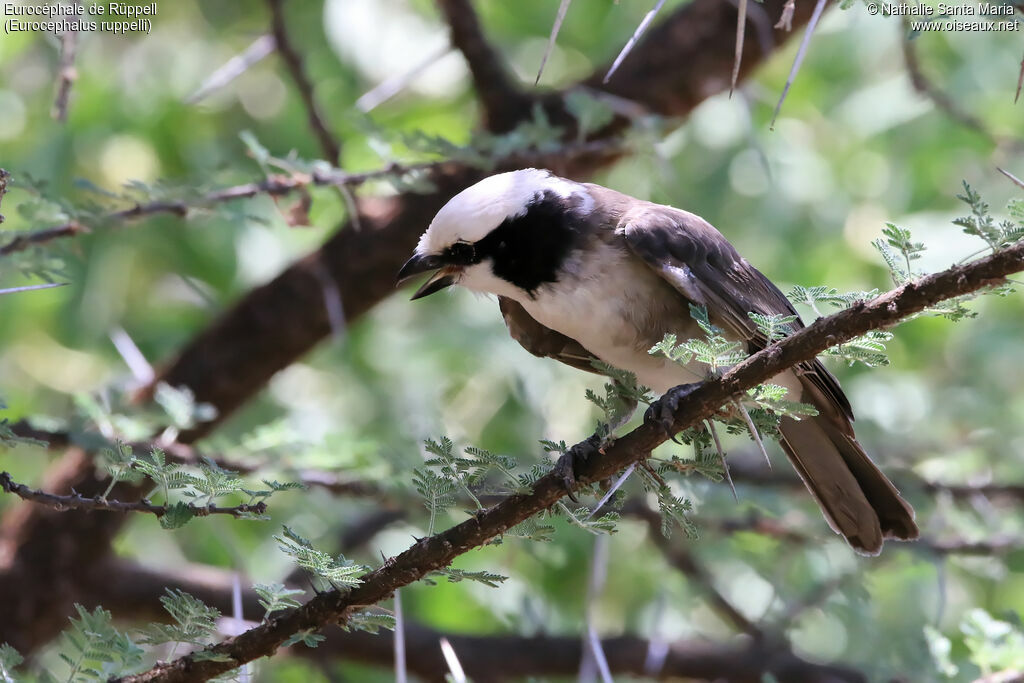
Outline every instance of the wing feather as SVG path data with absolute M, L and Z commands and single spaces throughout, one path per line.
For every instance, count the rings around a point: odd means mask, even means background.
M 511 335 L 522 347 L 535 356 L 552 358 L 577 369 L 598 373 L 591 362 L 597 358 L 575 340 L 545 326 L 529 315 L 522 305 L 510 298 L 499 296 L 499 308 Z
M 775 285 L 741 256 L 729 242 L 710 224 L 694 214 L 670 207 L 646 203 L 623 214 L 617 230 L 632 251 L 687 299 L 707 308 L 711 321 L 739 338 L 746 340 L 750 353 L 765 347 L 767 340 L 747 313 L 797 315 L 790 329 L 794 332 L 804 326 L 793 306 Z M 816 388 L 839 416 L 853 420 L 852 410 L 836 379 L 818 360 L 801 363 L 796 370 L 802 381 Z M 852 435 L 852 430 L 846 420 L 836 419 L 837 423 Z

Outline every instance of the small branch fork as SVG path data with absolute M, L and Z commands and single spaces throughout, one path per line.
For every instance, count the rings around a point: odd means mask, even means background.
M 512 495 L 500 503 L 443 532 L 422 540 L 362 578 L 362 584 L 348 591 L 330 591 L 318 595 L 302 606 L 225 642 L 120 680 L 133 683 L 204 680 L 276 651 L 290 635 L 308 629 L 319 629 L 330 623 L 343 622 L 353 609 L 385 600 L 394 590 L 416 581 L 429 572 L 450 564 L 456 557 L 500 535 L 509 528 L 556 503 L 566 492 L 560 479 L 551 473 L 539 479 L 529 493 Z M 1024 241 L 977 261 L 921 278 L 867 302 L 860 302 L 843 311 L 817 321 L 789 337 L 754 354 L 721 377 L 698 384 L 679 404 L 672 429 L 677 432 L 712 416 L 717 409 L 739 393 L 762 382 L 801 361 L 810 360 L 824 350 L 874 330 L 889 326 L 942 301 L 998 284 L 1011 274 L 1024 269 Z M 648 422 L 618 439 L 601 457 L 589 459 L 576 475 L 580 484 L 599 481 L 644 458 L 668 438 L 660 425 Z
M 153 514 L 159 519 L 168 513 L 169 506 L 152 504 L 145 501 L 127 502 L 105 499 L 99 496 L 91 498 L 85 497 L 75 492 L 69 495 L 59 495 L 33 489 L 13 481 L 9 473 L 0 471 L 0 489 L 28 501 L 40 504 L 58 511 L 76 510 L 122 512 L 137 512 Z M 253 504 L 246 504 L 230 507 L 186 505 L 190 512 L 196 516 L 205 516 L 215 514 L 225 514 L 237 517 L 245 515 L 264 515 L 268 506 L 264 501 Z

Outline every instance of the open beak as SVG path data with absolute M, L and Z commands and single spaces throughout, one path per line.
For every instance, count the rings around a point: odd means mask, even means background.
M 411 300 L 416 300 L 447 288 L 456 282 L 456 275 L 460 269 L 456 267 L 446 266 L 437 255 L 424 255 L 414 254 L 402 267 L 397 276 L 397 284 L 401 284 L 412 277 L 433 270 L 437 271 L 412 295 Z

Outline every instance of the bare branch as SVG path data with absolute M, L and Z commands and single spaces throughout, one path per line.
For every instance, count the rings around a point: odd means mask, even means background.
M 166 515 L 171 506 L 163 505 L 155 505 L 145 501 L 130 502 L 105 499 L 99 496 L 93 497 L 86 497 L 74 492 L 69 495 L 59 495 L 33 489 L 13 481 L 8 472 L 0 472 L 0 489 L 17 496 L 24 500 L 40 504 L 61 512 L 71 510 L 120 512 L 138 512 L 152 514 L 159 518 Z M 263 500 L 255 504 L 242 504 L 234 507 L 200 506 L 189 503 L 184 505 L 193 516 L 206 516 L 216 514 L 225 514 L 237 517 L 266 514 L 267 506 Z
M 302 58 L 290 40 L 286 27 L 283 6 L 284 0 L 268 0 L 271 13 L 271 26 L 276 46 L 286 65 L 306 107 L 309 123 L 327 160 L 332 164 L 340 163 L 341 145 L 328 128 L 319 111 L 314 97 L 313 86 L 304 70 Z
M 395 590 L 451 563 L 456 557 L 484 543 L 567 496 L 563 481 L 552 472 L 536 481 L 529 493 L 515 494 L 446 531 L 424 539 L 363 577 L 360 585 L 346 592 L 334 591 L 323 593 L 296 609 L 221 644 L 158 666 L 145 673 L 120 679 L 127 682 L 204 680 L 257 658 L 274 653 L 291 634 L 344 620 L 358 606 L 372 605 L 388 597 Z M 876 329 L 888 327 L 939 302 L 1000 283 L 1010 274 L 1024 269 L 1024 241 L 982 259 L 915 280 L 870 301 L 856 303 L 849 308 L 817 321 L 788 337 L 757 352 L 719 378 L 692 385 L 688 394 L 679 403 L 670 433 L 677 433 L 712 416 L 732 397 L 825 350 Z M 580 486 L 607 478 L 631 464 L 640 461 L 668 438 L 660 424 L 646 423 L 618 439 L 603 455 L 583 462 L 576 477 Z
M 51 112 L 52 117 L 61 123 L 66 123 L 68 104 L 72 86 L 77 77 L 75 62 L 79 36 L 77 30 L 67 30 L 61 34 L 61 48 L 55 99 Z M 74 4 L 79 4 L 79 0 L 74 0 Z

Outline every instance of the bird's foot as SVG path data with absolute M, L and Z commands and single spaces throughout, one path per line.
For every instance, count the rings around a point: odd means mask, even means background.
M 593 434 L 585 440 L 567 450 L 556 462 L 552 471 L 561 480 L 569 498 L 575 503 L 579 502 L 574 492 L 577 485 L 576 475 L 578 468 L 592 456 L 600 454 L 605 444 L 598 434 Z
M 675 414 L 681 402 L 701 384 L 692 383 L 675 386 L 671 388 L 662 396 L 650 405 L 645 413 L 644 419 L 645 423 L 653 423 L 661 428 L 668 438 L 677 443 L 676 434 L 674 430 Z

